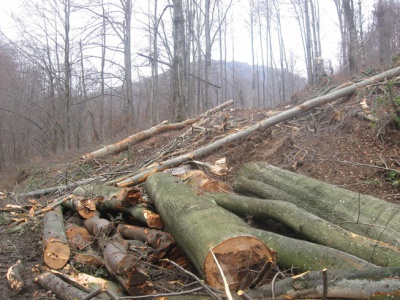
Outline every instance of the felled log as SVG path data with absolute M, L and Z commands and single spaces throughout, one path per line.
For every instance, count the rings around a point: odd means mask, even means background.
M 359 270 L 327 270 L 327 297 L 331 298 L 362 299 L 370 299 L 376 297 L 379 299 L 397 299 L 400 295 L 400 268 L 368 268 Z M 262 286 L 256 289 L 246 291 L 247 296 L 254 300 L 259 299 L 272 299 L 274 289 L 274 295 L 276 300 L 297 299 L 308 299 L 321 298 L 324 288 L 322 271 L 312 271 L 278 281 L 274 284 L 274 288 L 270 285 Z
M 73 197 L 63 203 L 63 206 L 68 209 L 76 212 L 82 217 L 86 219 L 87 219 L 93 216 L 95 211 L 96 211 L 96 199 L 84 198 L 86 197 L 78 196 L 73 196 Z
M 138 258 L 132 254 L 128 254 L 129 243 L 122 238 L 119 233 L 112 229 L 110 222 L 95 215 L 84 222 L 85 228 L 97 238 L 98 243 L 102 249 L 104 259 L 107 270 L 111 273 L 130 295 L 143 295 L 150 294 L 152 290 L 146 270 L 143 270 L 142 266 L 139 262 Z
M 118 232 L 125 238 L 128 239 L 139 240 L 156 249 L 162 250 L 167 248 L 171 246 L 171 245 L 175 243 L 174 239 L 171 234 L 167 232 L 153 229 L 145 228 L 131 225 L 123 224 L 119 224 L 117 228 Z
M 279 221 L 308 238 L 311 241 L 323 245 L 337 249 L 356 256 L 379 266 L 392 267 L 400 267 L 400 250 L 397 248 L 385 243 L 355 234 L 314 215 L 302 209 L 291 203 L 278 200 L 264 200 L 229 194 L 220 194 L 214 193 L 209 196 L 215 200 L 217 204 L 235 213 L 243 216 L 250 215 L 256 220 L 263 222 L 269 219 Z
M 142 196 L 139 189 L 135 187 L 131 188 L 121 188 L 105 185 L 84 185 L 76 188 L 73 192 L 74 195 L 88 198 L 93 197 L 102 197 L 102 199 L 98 199 L 98 201 L 96 201 L 96 205 L 99 210 L 117 210 L 124 207 L 128 207 L 132 205 L 138 204 L 139 202 L 143 202 Z
M 82 250 L 93 242 L 93 239 L 91 235 L 87 230 L 86 228 L 70 223 L 66 225 L 66 235 L 70 246 L 72 250 Z
M 45 264 L 49 267 L 53 269 L 59 269 L 63 267 L 68 261 L 70 257 L 70 249 L 66 235 L 65 228 L 62 211 L 59 206 L 53 210 L 48 212 L 44 214 L 43 237 L 43 255 Z
M 275 261 L 275 253 L 262 242 L 252 234 L 252 229 L 237 216 L 206 200 L 197 195 L 195 191 L 168 173 L 157 173 L 150 176 L 146 182 L 146 189 L 149 195 L 154 201 L 157 209 L 166 224 L 166 230 L 172 234 L 177 242 L 182 248 L 198 271 L 205 279 L 207 283 L 217 288 L 223 288 L 222 278 L 212 254 L 213 252 L 222 268 L 224 275 L 227 279 L 230 289 L 235 290 L 243 286 L 249 286 L 255 278 L 254 274 L 262 269 L 266 261 Z
M 24 266 L 21 261 L 22 260 L 18 260 L 15 264 L 8 268 L 6 276 L 9 285 L 11 289 L 17 293 L 17 294 L 21 292 L 21 291 L 24 286 L 24 281 L 22 275 L 24 270 Z
M 99 268 L 101 266 L 105 266 L 105 263 L 102 257 L 101 257 L 94 251 L 90 249 L 73 253 L 73 258 L 74 262 L 79 263 L 83 265 L 88 268 L 95 269 Z
M 131 186 L 145 182 L 148 176 L 156 172 L 161 172 L 171 167 L 179 165 L 199 157 L 203 157 L 209 153 L 213 152 L 231 142 L 239 140 L 246 137 L 255 132 L 261 129 L 269 128 L 284 121 L 289 120 L 313 109 L 338 99 L 352 94 L 360 87 L 362 87 L 400 75 L 400 66 L 372 77 L 360 82 L 354 83 L 330 93 L 307 101 L 297 106 L 265 119 L 241 131 L 233 133 L 210 144 L 183 155 L 164 161 L 163 162 L 141 170 L 136 174 L 123 181 L 117 183 L 118 186 Z
M 88 295 L 87 293 L 77 288 L 72 285 L 67 283 L 57 276 L 49 272 L 44 272 L 38 276 L 35 280 L 37 284 L 38 284 L 43 288 L 52 292 L 56 295 L 58 299 L 65 300 L 69 300 L 82 299 Z M 97 297 L 92 299 L 101 300 L 101 299 Z
M 198 193 L 208 192 L 221 193 L 233 193 L 232 189 L 225 183 L 221 181 L 212 179 L 201 170 L 192 170 L 183 174 L 180 178 L 186 184 L 196 189 L 197 189 Z
M 159 215 L 148 209 L 143 200 L 140 190 L 136 187 L 128 188 L 124 188 L 102 185 L 89 185 L 85 186 L 79 187 L 73 191 L 73 194 L 85 197 L 101 196 L 103 198 L 96 201 L 96 206 L 99 211 L 106 212 L 112 211 L 115 212 L 122 212 L 129 215 L 138 222 L 151 228 L 162 229 L 164 225 L 162 220 Z
M 379 199 L 371 196 L 347 190 L 306 176 L 281 169 L 262 162 L 245 164 L 239 171 L 234 186 L 235 192 L 246 195 L 269 199 L 283 200 L 294 204 L 319 217 L 348 230 L 367 237 L 385 242 L 393 246 L 397 245 L 400 238 L 399 227 L 400 229 L 400 206 Z
M 309 242 L 288 237 L 264 230 L 253 229 L 253 234 L 267 244 L 271 248 L 277 252 L 277 264 L 282 269 L 294 269 L 296 273 L 311 270 L 320 270 L 324 268 L 331 269 L 359 269 L 371 266 L 376 266 L 369 262 L 347 253 L 328 247 Z
M 81 157 L 81 162 L 88 162 L 98 158 L 103 157 L 107 155 L 114 154 L 121 152 L 127 149 L 131 145 L 140 142 L 153 136 L 161 133 L 167 131 L 178 130 L 194 123 L 200 120 L 200 118 L 196 118 L 194 119 L 190 119 L 180 123 L 174 123 L 172 124 L 164 122 L 158 125 L 152 127 L 146 130 L 135 134 L 128 137 L 123 140 L 113 144 L 104 147 L 100 149 L 90 153 L 88 153 Z

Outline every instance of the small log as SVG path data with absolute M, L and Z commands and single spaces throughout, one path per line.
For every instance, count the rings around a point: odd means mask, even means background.
M 72 225 L 71 223 L 66 225 L 66 235 L 70 246 L 74 251 L 83 249 L 89 245 L 93 242 L 93 239 L 89 232 L 88 232 L 86 228 L 73 224 Z
M 24 283 L 22 275 L 24 270 L 24 266 L 21 261 L 22 260 L 18 260 L 13 266 L 9 267 L 6 276 L 9 285 L 11 289 L 15 291 L 17 294 L 21 292 L 22 288 L 24 287 Z
M 123 239 L 119 233 L 112 229 L 112 226 L 110 222 L 95 215 L 83 223 L 89 232 L 96 236 L 98 243 L 102 249 L 104 259 L 107 270 L 112 274 L 130 295 L 143 295 L 150 294 L 153 290 L 151 287 L 147 273 L 142 267 L 138 258 L 131 254 L 128 254 L 129 243 Z
M 297 273 L 312 270 L 320 270 L 324 268 L 331 269 L 359 269 L 376 266 L 368 262 L 357 257 L 341 251 L 328 247 L 305 241 L 292 238 L 266 231 L 257 229 L 253 229 L 253 234 L 268 245 L 277 252 L 277 264 L 283 269 L 294 269 Z
M 369 268 L 358 270 L 327 270 L 328 281 L 327 292 L 327 297 L 331 298 L 362 299 L 368 299 L 376 297 L 379 299 L 398 299 L 400 295 L 400 268 Z M 246 291 L 246 295 L 253 299 L 269 299 L 274 298 L 278 300 L 297 299 L 310 299 L 321 298 L 323 294 L 323 271 L 312 271 L 278 281 L 273 285 L 267 285 L 251 290 Z
M 307 101 L 297 106 L 272 116 L 242 130 L 215 141 L 203 147 L 197 149 L 191 152 L 162 162 L 141 170 L 134 175 L 116 184 L 119 186 L 133 186 L 145 182 L 148 176 L 154 173 L 163 171 L 171 167 L 185 163 L 199 157 L 203 157 L 208 154 L 215 151 L 229 143 L 242 139 L 259 130 L 269 128 L 284 121 L 286 121 L 303 114 L 313 109 L 338 99 L 352 94 L 360 87 L 364 87 L 374 83 L 398 76 L 400 75 L 400 67 L 397 67 L 357 83 L 351 84 L 328 94 Z
M 139 142 L 149 138 L 157 134 L 167 131 L 178 130 L 199 121 L 202 118 L 196 118 L 194 119 L 190 119 L 180 123 L 176 123 L 172 124 L 164 122 L 158 125 L 154 126 L 149 129 L 135 134 L 128 137 L 123 140 L 113 144 L 104 147 L 100 149 L 90 153 L 88 153 L 81 157 L 81 162 L 85 163 L 104 156 L 121 152 L 127 149 L 131 145 Z
M 237 216 L 198 196 L 195 191 L 168 173 L 157 173 L 150 176 L 146 182 L 146 189 L 150 197 L 154 200 L 157 210 L 164 219 L 167 229 L 186 253 L 198 271 L 205 279 L 207 283 L 217 288 L 223 288 L 224 284 L 216 263 L 211 252 L 211 249 L 220 264 L 229 284 L 230 289 L 235 290 L 243 286 L 249 286 L 254 279 L 253 275 L 263 267 L 266 261 L 274 261 L 275 253 L 251 233 L 252 229 Z
M 400 206 L 371 196 L 351 191 L 299 174 L 281 169 L 262 162 L 245 164 L 239 171 L 234 186 L 236 193 L 268 199 L 283 200 L 292 203 L 321 218 L 357 234 L 385 242 L 393 246 L 397 246 L 400 236 Z
M 120 211 L 131 216 L 133 220 L 143 225 L 145 225 L 149 227 L 149 228 L 160 229 L 164 228 L 164 223 L 160 215 L 156 213 L 151 210 L 149 210 L 145 204 L 137 204 L 137 205 L 121 209 Z
M 49 272 L 44 272 L 35 279 L 37 284 L 38 284 L 43 288 L 50 291 L 56 295 L 58 299 L 65 300 L 71 300 L 82 299 L 88 295 L 87 293 L 82 290 L 77 288 L 72 285 L 67 283 L 57 276 Z M 95 297 L 96 300 L 102 300 L 98 297 Z
M 81 196 L 75 196 L 70 199 L 64 202 L 63 206 L 68 209 L 77 212 L 82 218 L 87 219 L 93 216 L 95 211 L 96 211 L 96 204 L 97 200 L 93 199 L 85 198 Z
M 175 242 L 171 234 L 163 231 L 135 226 L 131 225 L 121 224 L 117 228 L 119 232 L 124 238 L 129 239 L 138 240 L 144 242 L 150 246 L 156 249 L 163 250 L 171 246 Z
M 43 241 L 43 255 L 45 264 L 49 267 L 53 269 L 59 269 L 65 266 L 68 261 L 70 257 L 70 249 L 66 235 L 62 212 L 60 207 L 58 205 L 54 210 L 49 212 L 45 213 L 44 218 Z
M 225 193 L 231 193 L 234 191 L 227 184 L 221 181 L 212 179 L 201 170 L 191 170 L 182 175 L 180 178 L 183 181 L 188 185 L 196 189 L 200 194 L 204 192 Z
M 313 242 L 343 251 L 350 254 L 354 255 L 379 266 L 390 267 L 400 267 L 400 250 L 388 244 L 361 236 L 340 227 L 316 216 L 300 208 L 295 205 L 284 201 L 259 199 L 229 194 L 209 194 L 216 203 L 226 209 L 242 216 L 249 215 L 262 222 L 268 220 L 276 220 L 286 225 L 297 232 L 300 233 Z

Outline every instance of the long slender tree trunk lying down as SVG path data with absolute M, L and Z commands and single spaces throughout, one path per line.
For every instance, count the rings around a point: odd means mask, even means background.
M 400 267 L 400 249 L 381 242 L 364 237 L 353 233 L 316 216 L 293 204 L 284 201 L 259 199 L 229 194 L 216 194 L 208 194 L 215 200 L 217 204 L 232 212 L 243 216 L 250 215 L 255 219 L 261 221 L 276 220 L 281 222 L 297 232 L 303 235 L 313 242 L 343 251 L 361 258 L 374 264 L 387 267 Z
M 113 228 L 108 220 L 102 219 L 96 215 L 91 218 L 86 220 L 84 224 L 86 229 L 92 234 L 95 235 L 99 244 L 102 249 L 105 263 L 107 269 L 118 281 L 130 295 L 140 295 L 149 294 L 153 291 L 148 280 L 146 270 L 142 270 L 137 258 L 133 255 L 128 253 L 129 243 L 121 237 L 117 231 Z
M 368 267 L 376 267 L 376 266 L 368 262 L 357 257 L 341 251 L 328 247 L 309 242 L 288 237 L 267 231 L 257 229 L 253 229 L 253 234 L 257 237 L 265 242 L 272 249 L 277 252 L 277 264 L 282 269 L 291 269 L 293 268 L 296 273 L 312 270 L 320 270 L 324 268 L 333 269 L 360 269 Z
M 70 210 L 77 212 L 80 216 L 86 219 L 91 217 L 94 215 L 96 208 L 96 200 L 89 199 L 81 196 L 73 196 L 72 198 L 63 203 L 63 206 Z
M 269 249 L 266 244 L 252 234 L 252 229 L 238 217 L 213 203 L 197 195 L 195 191 L 168 173 L 157 173 L 150 176 L 146 182 L 146 189 L 149 195 L 155 203 L 157 209 L 166 224 L 167 231 L 171 233 L 199 272 L 205 279 L 207 283 L 217 288 L 223 289 L 223 280 L 213 257 L 214 254 L 223 271 L 231 290 L 235 290 L 241 287 L 248 287 L 255 279 L 254 275 L 263 268 L 267 261 L 273 262 L 275 258 L 274 252 Z
M 46 290 L 50 290 L 56 295 L 58 299 L 69 300 L 82 299 L 88 295 L 87 293 L 67 283 L 60 278 L 53 274 L 49 272 L 44 272 L 35 279 L 36 283 Z M 102 300 L 98 297 L 95 297 L 96 300 Z
M 45 213 L 44 217 L 43 234 L 43 255 L 45 264 L 49 267 L 53 269 L 59 269 L 65 266 L 68 261 L 70 257 L 70 249 L 66 235 L 65 228 L 62 211 L 59 206 L 50 211 Z
M 275 167 L 263 162 L 245 164 L 239 171 L 234 186 L 236 192 L 242 194 L 261 198 L 270 199 L 283 200 L 294 204 L 319 217 L 355 233 L 396 246 L 400 238 L 400 206 L 379 199 L 374 197 L 354 192 L 311 178 Z
M 327 297 L 332 298 L 339 298 L 362 299 L 360 298 L 377 299 L 397 299 L 400 295 L 400 268 L 371 268 L 359 270 L 326 270 L 327 282 Z M 323 271 L 312 271 L 296 276 L 287 278 L 276 282 L 274 288 L 270 285 L 263 286 L 252 290 L 246 291 L 247 296 L 254 300 L 259 299 L 271 299 L 274 291 L 275 299 L 279 300 L 294 299 L 300 299 L 321 298 L 323 295 L 324 278 Z

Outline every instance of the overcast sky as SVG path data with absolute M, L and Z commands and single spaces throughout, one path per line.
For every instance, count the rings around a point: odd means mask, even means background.
M 333 65 L 337 65 L 337 55 L 339 47 L 340 37 L 337 25 L 337 18 L 335 6 L 333 0 L 320 0 L 321 25 L 322 51 L 322 55 L 325 61 L 332 60 Z M 246 23 L 248 16 L 247 10 L 244 6 L 248 5 L 248 1 L 234 0 L 234 4 L 233 10 L 235 17 L 234 23 L 235 25 L 234 33 L 235 37 L 235 60 L 251 63 L 251 44 L 249 31 Z M 300 36 L 295 21 L 291 15 L 290 5 L 287 4 L 282 6 L 283 31 L 288 55 L 291 51 L 298 61 L 297 68 L 300 73 L 304 73 L 304 57 L 302 51 L 302 46 Z M 7 34 L 11 34 L 11 30 L 13 23 L 9 15 L 13 12 L 17 14 L 21 8 L 22 0 L 0 0 L 0 29 Z M 365 17 L 370 15 L 374 0 L 362 0 Z M 288 0 L 282 0 L 281 3 L 288 3 Z M 228 61 L 232 58 L 231 53 L 229 53 Z M 137 0 L 136 5 L 142 1 Z M 228 41 L 228 44 L 233 42 Z M 358 3 L 359 0 L 354 1 Z

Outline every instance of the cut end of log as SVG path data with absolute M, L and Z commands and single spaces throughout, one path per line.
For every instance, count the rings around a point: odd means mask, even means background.
M 44 255 L 44 261 L 47 266 L 55 270 L 60 269 L 65 266 L 65 265 L 68 261 L 70 257 L 70 249 L 68 244 L 64 242 L 57 240 L 49 240 L 44 250 L 43 257 Z
M 81 250 L 92 243 L 93 239 L 89 232 L 84 227 L 80 227 L 75 225 L 70 225 L 66 231 L 66 235 L 69 243 L 72 249 L 75 250 Z
M 227 280 L 230 290 L 247 289 L 257 276 L 259 271 L 261 271 L 266 261 L 275 261 L 275 252 L 267 247 L 264 243 L 255 237 L 247 236 L 242 236 L 229 239 L 212 248 L 212 251 L 217 259 Z M 204 262 L 204 269 L 205 279 L 208 284 L 218 289 L 224 289 L 223 278 L 220 272 L 211 252 L 210 250 Z
M 144 212 L 143 213 L 146 220 L 147 226 L 150 228 L 159 229 L 163 229 L 164 227 L 164 223 L 160 215 L 153 212 L 149 210 L 144 210 Z

